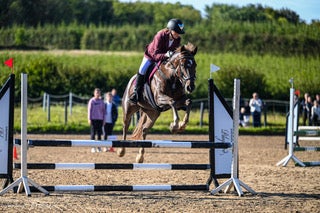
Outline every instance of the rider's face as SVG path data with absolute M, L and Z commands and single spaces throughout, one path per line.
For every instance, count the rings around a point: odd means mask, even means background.
M 180 36 L 181 35 L 176 32 L 172 30 L 171 32 L 172 36 L 174 39 L 178 39 Z

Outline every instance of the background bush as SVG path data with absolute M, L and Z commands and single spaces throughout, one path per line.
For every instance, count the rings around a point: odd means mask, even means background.
M 117 88 L 121 97 L 129 80 L 137 71 L 141 61 L 142 53 L 134 52 L 123 52 L 61 51 L 51 51 L 47 52 L 37 51 L 31 52 L 17 52 L 13 53 L 3 52 L 0 55 L 0 60 L 5 61 L 10 57 L 14 57 L 15 67 L 15 73 L 17 78 L 16 89 L 16 97 L 18 101 L 20 97 L 20 72 L 28 73 L 29 88 L 28 86 L 29 97 L 36 98 L 45 92 L 55 95 L 67 94 L 70 92 L 84 96 L 92 96 L 92 92 L 95 87 L 101 88 L 103 92 L 109 91 L 113 88 Z M 214 64 L 222 68 L 217 72 L 212 74 L 215 83 L 225 97 L 233 97 L 233 78 L 241 78 L 241 92 L 243 98 L 250 98 L 253 92 L 258 92 L 262 99 L 268 99 L 289 100 L 289 79 L 294 78 L 295 89 L 300 89 L 301 93 L 308 92 L 313 96 L 319 92 L 319 85 L 318 78 L 320 57 L 314 57 L 302 58 L 296 56 L 284 57 L 269 55 L 259 56 L 261 55 L 225 54 L 206 54 L 199 51 L 195 57 L 197 64 L 197 70 L 196 89 L 191 97 L 202 98 L 207 98 L 208 82 L 208 78 L 210 78 L 210 64 Z M 3 73 L 0 77 L 0 85 L 3 85 L 10 73 L 10 69 L 3 65 Z

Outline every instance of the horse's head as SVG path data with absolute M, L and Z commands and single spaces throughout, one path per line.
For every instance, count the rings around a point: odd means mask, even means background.
M 195 88 L 196 71 L 196 67 L 197 65 L 195 60 L 194 57 L 197 51 L 197 47 L 190 43 L 186 44 L 188 45 L 184 45 L 178 48 L 175 53 L 169 60 L 170 64 L 172 65 L 175 70 L 175 74 L 184 87 L 184 88 L 187 93 L 192 93 Z

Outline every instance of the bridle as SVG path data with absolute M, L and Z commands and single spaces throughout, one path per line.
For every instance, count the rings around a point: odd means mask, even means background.
M 169 61 L 171 68 L 173 71 L 173 75 L 177 77 L 182 84 L 184 86 L 188 80 L 193 81 L 195 81 L 196 77 L 194 74 L 194 76 L 190 76 L 190 70 L 195 64 L 194 56 L 193 55 L 188 53 L 189 52 L 183 52 L 175 54 L 174 54 Z M 181 63 L 181 59 L 182 61 L 184 59 L 189 60 L 189 63 L 186 65 L 191 67 L 185 67 L 185 63 Z M 178 64 L 176 67 L 175 64 L 171 61 L 175 61 L 173 60 L 178 60 Z M 187 53 L 188 54 L 183 54 L 183 53 Z

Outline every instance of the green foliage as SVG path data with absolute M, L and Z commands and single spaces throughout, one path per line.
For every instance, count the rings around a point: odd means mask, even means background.
M 83 0 L 68 0 L 63 3 L 58 1 L 34 2 L 27 4 L 22 4 L 20 0 L 15 0 L 0 7 L 0 48 L 47 49 L 83 49 L 121 51 L 143 51 L 145 45 L 149 43 L 156 31 L 166 27 L 167 21 L 173 17 L 182 19 L 185 24 L 186 34 L 182 37 L 184 41 L 196 42 L 201 51 L 210 53 L 225 52 L 252 54 L 272 54 L 288 56 L 296 55 L 311 56 L 318 56 L 320 51 L 320 36 L 319 23 L 315 21 L 309 25 L 304 23 L 295 12 L 287 9 L 275 10 L 271 8 L 251 4 L 241 8 L 233 5 L 215 4 L 206 7 L 206 18 L 202 18 L 199 11 L 190 6 L 179 3 L 148 3 L 144 2 L 124 3 L 118 1 L 96 0 L 87 1 Z
M 134 52 L 111 52 L 89 51 L 72 51 L 68 52 L 60 51 L 39 51 L 37 52 L 1 52 L 0 56 L 0 60 L 4 61 L 11 57 L 14 57 L 16 78 L 16 95 L 18 100 L 20 96 L 20 73 L 24 72 L 29 74 L 29 86 L 28 90 L 30 98 L 37 98 L 44 92 L 55 95 L 67 94 L 70 92 L 80 95 L 87 96 L 91 96 L 94 88 L 97 87 L 101 88 L 103 92 L 109 91 L 115 87 L 121 96 L 131 76 L 137 72 L 142 57 L 142 53 Z M 207 81 L 210 76 L 210 64 L 215 64 L 222 69 L 212 75 L 217 86 L 225 97 L 232 97 L 233 78 L 241 78 L 241 89 L 243 98 L 250 98 L 253 91 L 258 92 L 263 99 L 268 99 L 289 100 L 289 85 L 288 80 L 294 77 L 295 84 L 295 88 L 300 90 L 301 93 L 308 92 L 313 95 L 319 92 L 317 78 L 319 70 L 320 57 L 300 57 L 296 56 L 288 57 L 283 57 L 271 55 L 267 55 L 261 56 L 256 54 L 250 56 L 242 54 L 210 54 L 202 53 L 200 49 L 195 57 L 197 64 L 197 70 L 196 89 L 191 96 L 193 98 L 207 98 L 207 93 L 208 85 Z M 4 67 L 5 71 L 8 75 L 4 74 L 0 76 L 0 85 L 2 85 L 6 80 L 10 72 L 10 68 Z
M 261 55 L 270 54 L 289 56 L 293 55 L 314 56 L 318 56 L 320 49 L 320 31 L 318 25 L 300 25 L 269 23 L 252 23 L 225 21 L 209 24 L 198 24 L 192 27 L 186 28 L 187 33 L 182 36 L 182 42 L 190 41 L 196 44 L 201 52 L 213 53 L 224 52 L 244 53 L 249 55 L 257 53 Z M 43 27 L 32 28 L 15 26 L 9 29 L 0 29 L 0 48 L 7 48 L 42 49 L 70 49 L 124 51 L 144 51 L 145 45 L 151 41 L 155 32 L 166 26 L 162 22 L 161 26 L 149 25 L 143 25 L 135 26 L 131 25 L 113 26 L 98 26 L 90 25 L 89 27 L 82 25 L 67 25 L 62 24 L 58 26 L 47 25 Z
M 26 34 L 24 29 L 22 28 L 18 28 L 15 34 L 15 42 L 14 40 L 15 45 L 20 46 L 22 46 L 26 45 L 26 44 L 28 40 L 28 36 Z
M 244 97 L 251 97 L 252 92 L 258 92 L 261 97 L 267 97 L 267 92 L 264 90 L 267 88 L 263 74 L 256 71 L 251 68 L 237 66 L 235 67 L 225 67 L 219 72 L 214 77 L 215 81 L 218 82 L 217 84 L 225 97 L 233 97 L 234 91 L 233 87 L 235 78 L 240 79 L 241 85 L 241 95 Z
M 299 23 L 299 15 L 293 11 L 286 9 L 274 10 L 269 7 L 264 7 L 260 4 L 255 5 L 253 4 L 249 4 L 244 7 L 239 7 L 234 5 L 218 4 L 213 3 L 210 7 L 206 7 L 206 11 L 209 20 L 223 21 L 228 20 L 228 21 L 255 22 L 278 21 L 282 23 L 288 22 L 294 24 Z
M 58 66 L 56 62 L 49 58 L 42 58 L 44 59 L 39 59 L 31 60 L 28 64 L 28 66 L 22 68 L 21 72 L 28 74 L 28 84 L 29 88 L 33 88 L 28 91 L 28 95 L 31 97 L 36 97 L 40 96 L 42 91 L 49 91 L 53 93 L 54 94 L 58 94 L 61 92 L 61 88 L 63 88 L 67 79 L 60 79 L 59 74 Z

